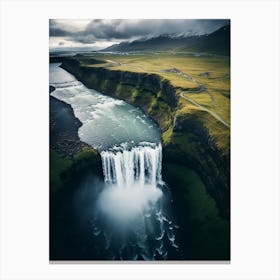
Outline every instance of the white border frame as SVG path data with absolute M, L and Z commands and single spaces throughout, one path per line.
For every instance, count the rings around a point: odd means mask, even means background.
M 7 1 L 1 1 L 1 112 L 1 138 L 0 247 L 0 279 L 124 279 L 255 279 L 280 279 L 279 262 L 279 114 L 279 2 L 266 0 L 260 1 L 126 1 Z M 48 251 L 48 138 L 48 18 L 231 18 L 232 47 L 231 60 L 231 90 L 232 102 L 231 119 L 232 175 L 231 195 L 232 199 L 231 240 L 231 264 L 175 264 L 171 265 L 131 264 L 126 265 L 106 264 L 67 264 L 61 265 L 49 264 Z

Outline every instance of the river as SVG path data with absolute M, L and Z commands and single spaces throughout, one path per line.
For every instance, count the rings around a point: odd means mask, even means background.
M 100 152 L 104 179 L 102 186 L 97 188 L 93 182 L 89 187 L 98 189 L 92 196 L 92 209 L 80 215 L 88 215 L 80 219 L 86 219 L 90 225 L 93 240 L 96 244 L 94 248 L 98 251 L 102 251 L 102 259 L 115 260 L 142 260 L 169 259 L 171 250 L 173 255 L 179 249 L 176 240 L 176 231 L 178 227 L 174 222 L 170 213 L 171 198 L 167 186 L 162 180 L 161 168 L 162 160 L 161 133 L 158 125 L 141 110 L 123 101 L 106 96 L 95 90 L 87 88 L 72 75 L 63 69 L 56 63 L 51 63 L 49 81 L 50 85 L 56 88 L 50 95 L 72 106 L 75 116 L 83 123 L 78 132 L 81 140 Z

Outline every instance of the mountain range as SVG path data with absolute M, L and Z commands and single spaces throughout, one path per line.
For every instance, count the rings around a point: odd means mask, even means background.
M 147 39 L 136 40 L 131 42 L 124 42 L 117 44 L 115 44 L 103 50 L 104 51 L 121 52 L 148 51 L 165 51 L 188 52 L 195 52 L 210 53 L 229 56 L 230 54 L 230 25 L 226 25 L 211 33 L 203 35 L 179 36 L 176 37 L 168 35 L 163 35 Z

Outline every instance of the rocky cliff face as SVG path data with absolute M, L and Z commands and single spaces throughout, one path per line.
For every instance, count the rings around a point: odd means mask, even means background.
M 177 104 L 177 100 L 175 94 L 175 90 L 167 80 L 163 80 L 160 76 L 154 74 L 138 73 L 124 71 L 112 70 L 100 67 L 99 68 L 93 67 L 81 66 L 78 60 L 68 58 L 63 58 L 61 67 L 73 74 L 76 78 L 84 83 L 87 87 L 96 89 L 98 91 L 116 98 L 122 99 L 131 104 L 140 107 L 144 112 L 152 117 L 159 125 L 163 133 L 172 125 L 173 119 L 173 111 Z
M 168 81 L 163 79 L 159 75 L 144 73 L 137 73 L 125 71 L 113 70 L 100 67 L 89 67 L 80 65 L 79 61 L 72 58 L 62 58 L 62 68 L 71 73 L 88 87 L 99 91 L 103 93 L 126 101 L 131 104 L 139 107 L 159 124 L 162 132 L 171 131 L 171 140 L 167 142 L 163 141 L 164 147 L 163 152 L 165 161 L 188 166 L 196 171 L 201 177 L 209 192 L 216 202 L 222 217 L 229 219 L 230 207 L 230 175 L 229 155 L 225 155 L 217 146 L 211 137 L 208 130 L 201 121 L 201 120 L 190 114 L 187 118 L 182 116 L 176 116 L 176 108 L 177 104 L 176 89 L 173 88 Z
M 188 166 L 195 170 L 199 175 L 207 188 L 208 192 L 215 200 L 221 216 L 229 220 L 230 216 L 230 160 L 229 155 L 225 155 L 218 147 L 206 128 L 201 121 L 192 115 L 187 118 L 181 117 L 176 117 L 174 120 L 172 141 L 171 141 L 165 146 L 164 155 L 167 161 L 177 163 Z

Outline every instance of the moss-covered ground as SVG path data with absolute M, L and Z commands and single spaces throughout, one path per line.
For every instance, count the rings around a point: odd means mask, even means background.
M 172 184 L 175 200 L 177 212 L 177 216 L 181 227 L 182 241 L 185 250 L 192 260 L 196 259 L 200 260 L 204 259 L 213 260 L 229 259 L 230 251 L 230 226 L 228 221 L 220 217 L 218 209 L 215 201 L 209 194 L 204 184 L 199 176 L 192 170 L 184 166 L 176 164 L 166 164 L 164 167 L 164 173 L 167 179 L 172 178 Z
M 97 151 L 91 148 L 87 147 L 83 147 L 81 151 L 78 152 L 72 156 L 63 156 L 57 152 L 50 148 L 50 189 L 52 192 L 56 192 L 65 187 L 70 183 L 70 181 L 74 179 L 76 175 L 81 176 L 83 172 L 90 168 L 91 169 L 99 171 L 101 167 L 100 157 Z

